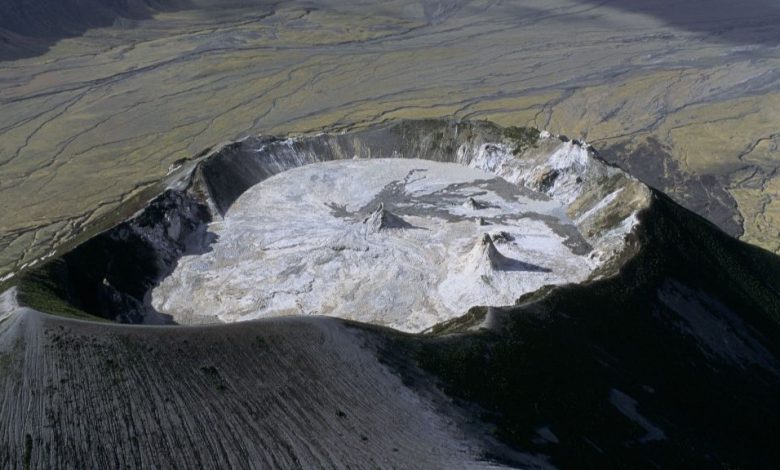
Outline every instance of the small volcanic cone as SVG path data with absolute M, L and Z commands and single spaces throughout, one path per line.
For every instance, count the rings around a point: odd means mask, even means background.
M 482 203 L 483 202 L 478 201 L 472 197 L 469 197 L 463 204 L 464 207 L 473 210 L 478 210 L 483 209 L 487 207 L 486 204 Z
M 465 256 L 464 265 L 465 271 L 486 273 L 489 272 L 499 270 L 511 263 L 511 260 L 502 255 L 496 248 L 489 234 L 483 234 L 479 240 L 474 245 L 471 251 Z
M 410 228 L 413 226 L 402 219 L 402 218 L 384 209 L 384 204 L 380 203 L 378 207 L 367 217 L 362 222 L 367 226 L 369 233 L 375 233 L 389 229 L 401 229 Z

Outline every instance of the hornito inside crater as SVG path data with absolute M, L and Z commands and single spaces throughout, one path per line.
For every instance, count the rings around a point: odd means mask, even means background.
M 562 202 L 487 172 L 461 164 L 412 159 L 354 159 L 311 164 L 287 170 L 257 184 L 241 195 L 222 219 L 211 223 L 208 229 L 218 237 L 207 253 L 182 258 L 173 272 L 151 293 L 153 306 L 183 324 L 238 321 L 283 315 L 326 315 L 383 325 L 411 332 L 422 331 L 438 323 L 464 314 L 473 305 L 501 306 L 513 304 L 518 297 L 546 285 L 586 280 L 597 264 L 589 246 L 568 216 Z

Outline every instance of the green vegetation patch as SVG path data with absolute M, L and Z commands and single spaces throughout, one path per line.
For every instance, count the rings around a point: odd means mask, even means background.
M 513 155 L 518 156 L 531 147 L 536 147 L 540 134 L 540 130 L 530 127 L 524 127 L 510 126 L 503 129 L 504 137 L 510 140 L 513 145 Z
M 63 260 L 54 260 L 39 268 L 28 272 L 22 275 L 18 284 L 18 299 L 20 304 L 42 312 L 78 319 L 98 321 L 107 321 L 83 311 L 68 301 L 68 293 L 64 291 L 62 279 L 67 275 Z
M 470 328 L 482 322 L 485 318 L 488 312 L 488 308 L 483 306 L 476 306 L 470 308 L 466 314 L 435 325 L 426 333 L 433 335 L 441 335 L 465 332 Z

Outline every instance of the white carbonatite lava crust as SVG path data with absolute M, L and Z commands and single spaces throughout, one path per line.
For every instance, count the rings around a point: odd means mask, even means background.
M 308 165 L 282 172 L 247 190 L 232 206 L 224 218 L 209 225 L 218 238 L 207 253 L 182 258 L 177 267 L 153 292 L 152 306 L 183 324 L 239 321 L 279 315 L 326 315 L 383 325 L 414 333 L 461 315 L 474 305 L 509 306 L 519 297 L 544 285 L 584 281 L 598 264 L 588 244 L 570 220 L 561 201 L 478 169 L 459 164 L 410 159 L 339 160 Z

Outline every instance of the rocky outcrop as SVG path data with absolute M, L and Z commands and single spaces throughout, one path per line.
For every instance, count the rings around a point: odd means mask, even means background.
M 486 208 L 485 204 L 473 198 L 474 197 L 470 197 L 463 203 L 463 207 L 464 207 L 471 210 L 480 210 Z
M 43 308 L 43 297 L 51 295 L 61 297 L 78 310 L 97 317 L 124 323 L 171 323 L 170 316 L 159 312 L 152 307 L 150 300 L 151 289 L 173 270 L 181 256 L 202 253 L 213 239 L 206 226 L 212 217 L 207 207 L 192 194 L 169 190 L 152 202 L 137 216 L 92 239 L 22 278 L 21 300 L 32 307 Z M 54 280 L 56 288 L 49 286 L 48 282 Z M 67 313 L 61 310 L 50 313 Z
M 490 233 L 490 237 L 494 243 L 505 243 L 513 241 L 514 237 L 509 233 L 505 231 L 498 231 L 500 232 Z

